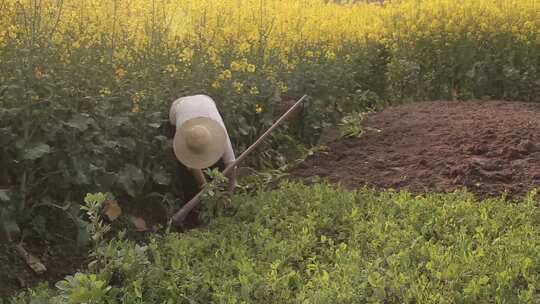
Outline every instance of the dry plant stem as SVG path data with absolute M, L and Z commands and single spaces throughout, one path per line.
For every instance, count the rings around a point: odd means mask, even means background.
M 229 173 L 226 177 L 228 178 L 229 182 L 228 188 L 227 192 L 230 197 L 233 193 L 236 186 L 237 174 L 238 169 L 235 166 Z
M 35 273 L 39 275 L 42 274 L 47 271 L 47 269 L 38 258 L 27 252 L 21 244 L 16 244 L 14 248 L 15 248 L 16 252 L 24 259 L 26 263 Z
M 302 104 L 307 97 L 307 95 L 304 95 L 286 112 L 262 135 L 249 147 L 242 153 L 237 160 L 226 167 L 222 174 L 226 176 L 250 154 L 258 145 L 294 111 L 298 106 Z M 190 211 L 200 203 L 200 198 L 204 192 L 204 188 L 196 195 L 177 212 L 173 217 L 173 222 L 177 225 L 181 226 L 185 218 Z

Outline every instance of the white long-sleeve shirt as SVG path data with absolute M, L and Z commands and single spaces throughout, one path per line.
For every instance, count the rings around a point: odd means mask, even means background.
M 190 96 L 182 97 L 174 101 L 170 109 L 169 118 L 171 124 L 176 126 L 177 129 L 185 122 L 190 119 L 200 117 L 206 117 L 214 120 L 222 126 L 226 135 L 226 144 L 225 151 L 222 158 L 226 167 L 227 166 L 236 160 L 233 148 L 226 128 L 222 118 L 218 111 L 215 103 L 209 96 L 203 95 Z

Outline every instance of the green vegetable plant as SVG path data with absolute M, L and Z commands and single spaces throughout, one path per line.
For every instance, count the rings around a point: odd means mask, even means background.
M 232 206 L 225 212 L 217 213 L 207 227 L 186 232 L 155 235 L 143 243 L 127 239 L 123 233 L 99 245 L 96 251 L 95 264 L 76 280 L 70 279 L 59 286 L 69 286 L 64 290 L 39 287 L 16 297 L 19 302 L 42 299 L 46 293 L 51 298 L 79 295 L 112 303 L 386 303 L 537 303 L 540 299 L 537 291 L 539 287 L 540 217 L 534 192 L 522 201 L 510 203 L 500 198 L 479 202 L 471 194 L 460 192 L 417 196 L 402 192 L 362 189 L 351 191 L 325 184 L 308 186 L 283 181 L 276 190 L 259 192 L 255 195 L 232 196 Z
M 60 294 L 52 299 L 51 300 L 52 303 L 86 303 L 90 304 L 115 303 L 111 301 L 107 301 L 107 293 L 111 290 L 112 286 L 107 286 L 105 281 L 100 280 L 93 274 L 87 275 L 82 273 L 77 273 L 73 276 L 68 276 L 63 280 L 55 284 L 56 288 L 60 290 Z
M 367 112 L 354 112 L 350 114 L 343 117 L 338 125 L 340 129 L 341 136 L 346 137 L 360 137 L 365 131 L 362 125 L 364 120 L 369 113 Z
M 91 241 L 94 247 L 94 250 L 99 247 L 104 240 L 106 235 L 111 229 L 110 225 L 104 223 L 101 216 L 101 212 L 103 205 L 107 198 L 105 194 L 101 193 L 97 193 L 93 194 L 87 194 L 84 200 L 84 204 L 80 207 L 83 212 L 85 212 L 88 222 L 81 220 L 81 223 L 84 223 L 84 228 L 88 234 Z

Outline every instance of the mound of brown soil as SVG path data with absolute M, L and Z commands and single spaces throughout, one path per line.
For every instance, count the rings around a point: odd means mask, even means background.
M 330 144 L 328 153 L 316 155 L 292 170 L 291 178 L 309 183 L 320 177 L 352 188 L 366 185 L 379 188 L 405 188 L 414 193 L 430 191 L 450 191 L 460 188 L 465 188 L 483 198 L 507 193 L 510 198 L 519 198 L 532 189 L 540 187 L 540 105 L 517 102 L 490 102 L 426 102 L 392 106 L 370 116 L 365 122 L 366 133 L 359 138 L 340 139 Z

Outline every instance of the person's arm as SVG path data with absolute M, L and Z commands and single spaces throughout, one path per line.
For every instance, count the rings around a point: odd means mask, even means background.
M 201 189 L 205 186 L 207 182 L 203 172 L 201 169 L 194 169 L 192 168 L 190 169 L 199 186 L 199 189 Z
M 228 194 L 231 195 L 233 194 L 236 186 L 237 174 L 237 168 L 235 167 L 227 174 L 228 182 L 229 182 L 228 187 Z M 227 167 L 233 163 L 227 163 L 226 162 L 225 167 Z
M 224 155 L 223 156 L 223 160 L 225 167 L 226 168 L 234 163 L 236 159 L 233 151 L 231 141 L 230 143 L 230 139 L 227 135 L 227 144 Z M 229 183 L 228 190 L 228 195 L 232 195 L 236 186 L 237 174 L 237 169 L 236 167 L 229 171 L 229 172 L 226 176 L 228 179 Z

